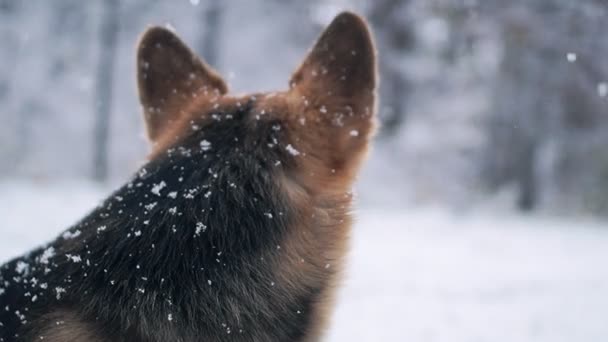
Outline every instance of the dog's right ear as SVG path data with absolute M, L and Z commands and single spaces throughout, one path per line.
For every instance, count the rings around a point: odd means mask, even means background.
M 350 131 L 355 130 L 361 134 L 359 138 L 367 138 L 373 129 L 377 80 L 376 79 L 376 60 L 374 44 L 368 26 L 364 20 L 356 14 L 348 12 L 343 12 L 332 21 L 322 34 L 304 61 L 291 78 L 290 85 L 292 94 L 297 94 L 297 98 L 306 99 L 309 104 L 307 110 L 312 113 L 312 120 L 320 117 L 334 122 L 335 129 L 326 132 L 328 136 L 334 136 L 345 135 L 345 140 L 351 142 L 355 140 L 349 135 Z
M 343 12 L 332 21 L 321 35 L 301 65 L 292 76 L 288 95 L 293 106 L 295 102 L 299 106 L 296 110 L 307 122 L 317 124 L 311 130 L 317 136 L 305 140 L 318 142 L 314 149 L 318 159 L 324 160 L 331 170 L 353 174 L 357 167 L 352 167 L 360 161 L 373 134 L 375 125 L 375 106 L 377 81 L 375 49 L 371 33 L 365 21 L 355 13 Z
M 203 98 L 203 100 L 213 101 L 227 92 L 227 86 L 220 76 L 193 53 L 173 32 L 161 27 L 153 27 L 146 31 L 140 41 L 137 56 L 137 75 L 140 99 L 143 109 L 149 138 L 154 142 L 167 126 L 179 119 L 185 108 L 195 98 Z

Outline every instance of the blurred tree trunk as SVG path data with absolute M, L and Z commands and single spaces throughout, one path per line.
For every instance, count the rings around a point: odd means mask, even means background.
M 539 89 L 544 89 L 546 83 L 542 82 L 544 69 L 540 62 L 541 56 L 532 36 L 531 20 L 520 15 L 515 15 L 504 24 L 502 35 L 504 50 L 493 95 L 493 115 L 490 120 L 489 133 L 489 143 L 486 154 L 485 178 L 491 188 L 496 189 L 507 183 L 515 183 L 518 188 L 517 206 L 522 210 L 532 210 L 536 207 L 538 186 L 535 171 L 537 143 L 546 132 L 540 129 L 541 116 L 546 109 L 536 93 Z
M 541 184 L 555 188 L 551 200 L 564 203 L 571 208 L 573 203 L 580 202 L 583 207 L 597 201 L 598 184 L 602 184 L 604 160 L 608 159 L 604 144 L 608 125 L 605 106 L 597 85 L 606 79 L 607 69 L 601 59 L 593 58 L 606 50 L 606 42 L 597 38 L 608 28 L 600 6 L 587 0 L 576 4 L 566 1 L 543 0 L 530 4 L 522 0 L 501 4 L 506 8 L 496 9 L 486 8 L 502 29 L 503 54 L 492 99 L 493 105 L 490 120 L 486 158 L 485 179 L 492 189 L 511 183 L 516 184 L 519 190 L 517 204 L 521 210 L 530 210 L 536 207 L 542 194 L 546 194 L 547 189 L 540 189 Z M 550 141 L 557 146 L 550 165 L 541 162 L 548 160 L 541 153 Z M 540 163 L 552 169 L 540 172 Z
M 220 52 L 219 54 L 221 35 L 221 19 L 224 10 L 222 1 L 211 0 L 207 2 L 206 6 L 203 9 L 202 14 L 203 18 L 202 22 L 204 26 L 201 31 L 203 32 L 198 45 L 198 50 L 202 55 L 207 63 L 215 68 L 218 68 L 219 58 Z
M 534 139 L 531 139 L 523 143 L 521 147 L 522 150 L 519 155 L 519 162 L 516 168 L 516 174 L 519 191 L 517 205 L 520 210 L 527 211 L 531 211 L 537 206 L 538 198 L 538 181 L 536 177 L 535 167 L 536 163 L 536 155 L 537 145 Z
M 24 120 L 20 117 L 10 117 L 13 110 L 11 100 L 11 82 L 13 77 L 15 61 L 18 53 L 18 40 L 14 31 L 10 29 L 12 25 L 11 19 L 20 16 L 17 6 L 21 4 L 5 0 L 0 0 L 0 41 L 2 41 L 2 52 L 0 55 L 0 104 L 4 112 L 2 116 L 3 123 L 0 127 L 0 176 L 8 174 L 14 170 L 17 163 L 19 144 L 15 142 L 19 137 L 18 133 L 15 128 L 19 131 L 19 124 Z
M 406 117 L 407 98 L 409 93 L 410 84 L 401 66 L 403 56 L 412 51 L 415 45 L 415 36 L 409 20 L 407 14 L 410 1 L 396 0 L 379 0 L 373 2 L 370 9 L 369 18 L 375 31 L 379 53 L 380 79 L 380 103 L 379 112 L 383 125 L 382 134 L 387 137 L 393 135 L 405 121 Z
M 108 177 L 109 161 L 108 153 L 110 118 L 112 103 L 113 74 L 115 62 L 115 58 L 119 28 L 119 4 L 118 0 L 106 0 L 101 2 L 102 10 L 101 26 L 99 34 L 99 60 L 97 70 L 96 86 L 95 89 L 97 96 L 95 104 L 95 122 L 93 138 L 93 179 L 100 182 L 106 181 Z

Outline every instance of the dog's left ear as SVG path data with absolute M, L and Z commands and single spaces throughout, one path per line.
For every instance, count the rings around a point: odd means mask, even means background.
M 147 30 L 140 40 L 137 57 L 137 75 L 140 99 L 143 109 L 149 138 L 153 141 L 157 139 L 164 129 L 179 118 L 186 106 L 192 102 L 195 97 L 210 101 L 219 97 L 227 92 L 227 86 L 220 76 L 200 59 L 172 32 L 162 27 L 154 27 Z
M 349 121 L 356 126 L 371 126 L 372 118 L 375 109 L 376 83 L 376 59 L 374 45 L 366 23 L 357 15 L 349 12 L 345 12 L 338 15 L 330 24 L 322 34 L 302 64 L 293 75 L 290 82 L 291 92 L 301 96 L 322 115 L 329 116 L 335 123 L 348 125 Z

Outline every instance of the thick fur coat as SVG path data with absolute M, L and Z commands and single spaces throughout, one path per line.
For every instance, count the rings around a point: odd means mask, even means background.
M 0 267 L 0 342 L 26 341 L 318 341 L 326 324 L 347 248 L 350 225 L 351 187 L 373 132 L 376 82 L 375 50 L 366 24 L 356 14 L 342 13 L 328 27 L 291 79 L 288 91 L 232 97 L 220 76 L 190 51 L 172 32 L 162 28 L 150 28 L 142 37 L 138 52 L 138 81 L 146 125 L 153 149 L 147 164 L 87 216 L 51 242 Z

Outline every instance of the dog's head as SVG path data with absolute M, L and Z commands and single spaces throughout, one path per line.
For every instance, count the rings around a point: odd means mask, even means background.
M 292 76 L 286 91 L 238 96 L 229 94 L 227 85 L 220 75 L 207 65 L 170 31 L 159 27 L 149 29 L 142 37 L 137 55 L 139 91 L 149 138 L 153 143 L 152 159 L 174 147 L 200 148 L 209 153 L 220 150 L 257 154 L 269 164 L 284 168 L 287 175 L 305 189 L 312 192 L 345 191 L 350 187 L 374 130 L 376 89 L 376 62 L 374 46 L 366 24 L 361 18 L 351 13 L 339 14 L 322 34 L 304 61 Z

